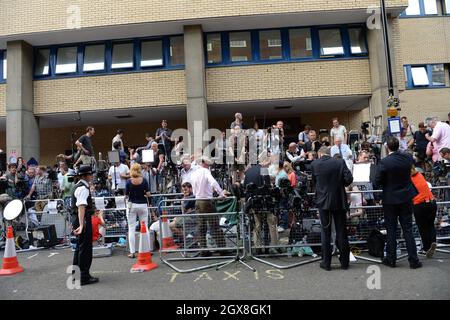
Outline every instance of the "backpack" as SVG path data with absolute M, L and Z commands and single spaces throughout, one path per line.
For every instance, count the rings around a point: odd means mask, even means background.
M 367 240 L 368 251 L 369 255 L 370 255 L 374 257 L 383 258 L 384 256 L 384 249 L 386 241 L 386 235 L 383 235 L 379 230 L 375 229 L 370 233 L 370 234 Z

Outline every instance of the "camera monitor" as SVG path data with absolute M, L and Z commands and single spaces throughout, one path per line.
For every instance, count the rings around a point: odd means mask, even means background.
M 110 163 L 118 163 L 120 162 L 119 151 L 115 150 L 116 151 L 108 151 L 108 158 Z

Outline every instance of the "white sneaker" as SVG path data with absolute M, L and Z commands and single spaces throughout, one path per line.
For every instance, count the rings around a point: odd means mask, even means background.
M 277 230 L 279 233 L 286 231 L 285 230 L 283 227 L 279 226 L 278 225 Z

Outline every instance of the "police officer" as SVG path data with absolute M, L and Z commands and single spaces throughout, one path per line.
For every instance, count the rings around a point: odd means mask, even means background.
M 92 261 L 93 248 L 92 245 L 92 226 L 91 217 L 94 212 L 94 208 L 90 192 L 89 184 L 93 178 L 93 172 L 91 166 L 87 165 L 82 165 L 78 171 L 79 180 L 75 185 L 72 197 L 72 220 L 73 232 L 77 237 L 77 244 L 74 254 L 73 265 L 79 266 L 81 273 L 81 285 L 86 285 L 96 283 L 100 280 L 91 276 L 89 271 Z

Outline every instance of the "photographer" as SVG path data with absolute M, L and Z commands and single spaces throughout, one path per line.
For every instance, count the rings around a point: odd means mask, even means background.
M 172 148 L 172 144 L 173 140 L 171 136 L 172 136 L 172 130 L 168 128 L 168 125 L 167 120 L 162 120 L 161 126 L 162 127 L 157 129 L 155 136 L 155 140 L 158 144 L 161 151 L 162 150 L 168 161 L 171 161 L 170 155 L 171 155 Z
M 46 174 L 47 170 L 47 168 L 46 167 L 42 165 L 38 167 L 35 179 L 30 191 L 26 197 L 26 199 L 30 199 L 34 192 L 36 192 L 36 199 L 40 200 L 43 199 L 52 199 L 52 192 L 53 194 L 52 185 L 52 180 L 48 178 Z
M 129 177 L 130 171 L 127 165 L 126 165 L 122 163 L 114 163 L 110 168 L 108 174 L 108 179 L 111 183 L 112 192 L 113 191 L 117 194 L 123 195 L 125 193 L 126 183 L 126 182 Z
M 303 149 L 302 148 L 298 149 L 297 145 L 295 142 L 291 142 L 293 143 L 290 143 L 288 148 L 285 153 L 286 157 L 286 161 L 292 164 L 292 167 L 300 169 L 301 162 L 305 160 L 306 155 Z
M 92 143 L 92 137 L 95 133 L 95 129 L 92 127 L 87 127 L 86 130 L 86 134 L 81 136 L 75 143 L 77 147 L 81 149 L 81 155 L 77 163 L 80 162 L 85 165 L 94 165 L 95 163 L 94 151 Z
M 409 140 L 408 147 L 413 149 L 416 153 L 418 162 L 422 162 L 425 161 L 426 157 L 426 152 L 428 141 L 426 137 L 427 131 L 424 122 L 420 122 L 418 125 L 419 130 L 415 131 L 413 135 L 413 137 L 410 141 Z
M 321 144 L 318 140 L 317 138 L 317 134 L 315 130 L 310 130 L 309 133 L 309 141 L 306 142 L 303 149 L 304 149 L 305 152 L 309 152 L 313 151 L 318 152 L 321 146 Z
M 11 197 L 14 199 L 17 198 L 16 190 L 17 170 L 17 164 L 15 163 L 11 163 L 9 164 L 8 165 L 8 171 L 5 176 L 5 178 L 7 182 L 7 186 L 6 193 Z
M 263 225 L 263 218 L 266 217 L 268 227 L 270 236 L 270 246 L 276 246 L 278 242 L 277 223 L 277 218 L 274 213 L 274 209 L 266 202 L 269 198 L 268 194 L 262 195 L 258 194 L 262 187 L 270 188 L 271 186 L 270 178 L 268 173 L 269 161 L 265 161 L 260 164 L 253 165 L 247 170 L 245 175 L 244 186 L 246 190 L 246 201 L 252 198 L 254 199 L 248 203 L 247 208 L 253 215 L 255 223 L 254 230 L 254 242 L 255 246 L 263 246 L 263 240 L 261 236 Z M 268 252 L 273 253 L 274 249 L 272 247 Z M 253 187 L 253 191 L 248 190 Z

